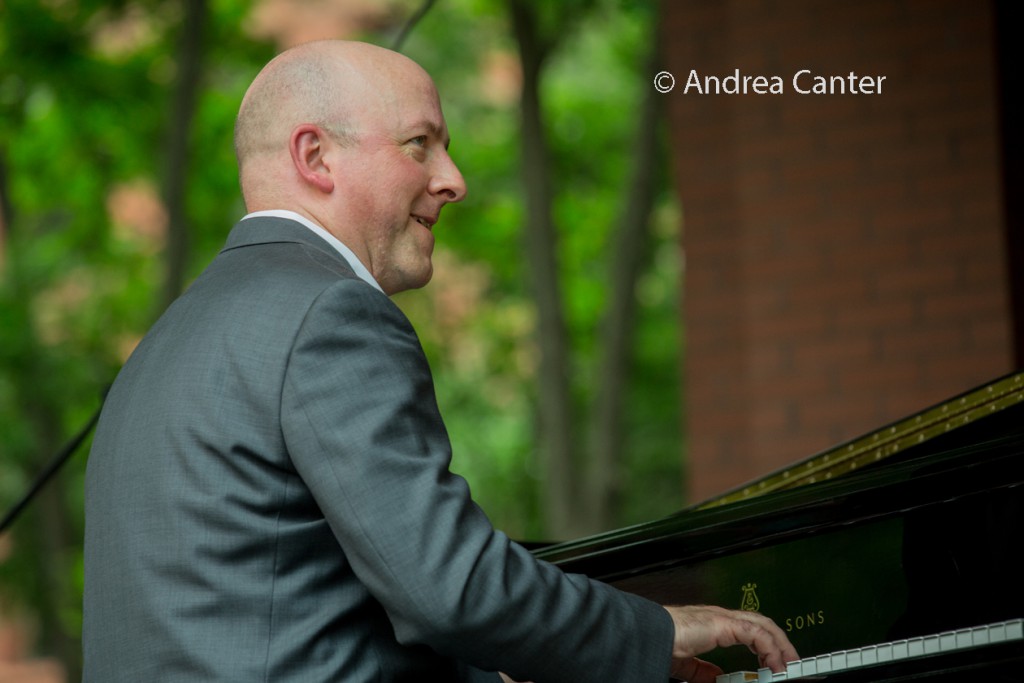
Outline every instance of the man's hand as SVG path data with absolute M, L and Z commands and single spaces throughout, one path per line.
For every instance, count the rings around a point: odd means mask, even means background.
M 729 610 L 712 606 L 669 606 L 665 608 L 672 617 L 675 627 L 672 674 L 675 678 L 693 683 L 714 683 L 715 677 L 723 672 L 720 668 L 696 657 L 715 648 L 743 644 L 757 655 L 760 666 L 769 668 L 774 672 L 784 671 L 786 662 L 800 659 L 786 635 L 771 619 L 754 612 Z

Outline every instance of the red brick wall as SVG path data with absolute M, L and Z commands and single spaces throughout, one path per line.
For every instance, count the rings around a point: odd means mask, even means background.
M 676 77 L 676 88 L 665 95 L 677 188 L 683 210 L 684 282 L 689 491 L 695 502 L 897 419 L 1013 369 L 1011 314 L 1005 262 L 992 17 L 987 3 L 879 0 L 851 3 L 811 1 L 677 0 L 663 3 L 664 68 Z M 785 90 L 781 96 L 683 93 L 691 68 L 703 76 L 780 76 Z M 790 80 L 802 68 L 821 75 L 886 76 L 880 95 L 799 95 Z

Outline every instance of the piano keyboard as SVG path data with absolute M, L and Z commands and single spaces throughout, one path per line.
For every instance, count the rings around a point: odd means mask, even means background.
M 944 632 L 820 655 L 788 663 L 785 671 L 776 673 L 767 668 L 760 669 L 756 672 L 743 671 L 720 675 L 716 679 L 716 683 L 760 683 L 795 680 L 805 677 L 815 677 L 867 667 L 1007 642 L 1024 640 L 1024 619 L 1015 619 L 987 625 Z

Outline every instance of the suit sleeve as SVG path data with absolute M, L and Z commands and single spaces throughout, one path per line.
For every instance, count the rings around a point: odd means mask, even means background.
M 558 681 L 591 679 L 663 683 L 668 679 L 673 628 L 670 616 L 658 605 L 540 561 L 494 528 L 471 498 L 466 482 L 449 471 L 450 445 L 436 402 L 429 368 L 411 325 L 389 299 L 360 282 L 345 279 L 325 290 L 310 309 L 294 343 L 282 395 L 282 424 L 292 460 L 321 508 L 354 572 L 386 610 L 400 643 L 424 645 L 483 669 L 505 671 L 518 680 Z

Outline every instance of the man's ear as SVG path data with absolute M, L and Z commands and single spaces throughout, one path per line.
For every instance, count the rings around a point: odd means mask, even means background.
M 289 149 L 296 172 L 307 184 L 324 193 L 330 193 L 334 188 L 334 180 L 332 176 L 332 170 L 323 158 L 326 152 L 326 133 L 320 128 L 313 124 L 303 124 L 298 126 L 292 131 L 289 141 Z

